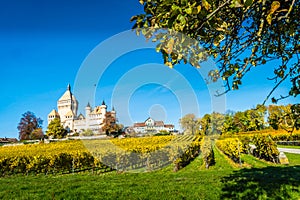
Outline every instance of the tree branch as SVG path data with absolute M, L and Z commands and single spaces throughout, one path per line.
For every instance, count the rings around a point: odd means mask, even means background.
M 213 12 L 206 16 L 199 28 L 196 29 L 196 32 L 200 31 L 205 23 L 214 15 L 221 9 L 231 2 L 231 0 L 228 0 L 221 5 L 215 10 Z
M 278 20 L 280 20 L 288 17 L 288 16 L 292 10 L 293 6 L 294 6 L 295 0 L 293 0 L 291 5 L 287 13 L 286 14 L 286 15 L 279 17 Z
M 266 102 L 277 88 L 284 80 L 286 80 L 287 77 L 293 72 L 293 68 L 291 68 L 289 72 L 289 73 L 286 74 L 273 88 L 267 96 L 264 101 L 262 105 L 265 105 Z M 298 66 L 297 64 L 295 67 Z

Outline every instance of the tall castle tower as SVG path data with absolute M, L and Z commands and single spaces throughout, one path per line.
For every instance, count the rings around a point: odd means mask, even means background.
M 65 92 L 58 101 L 57 103 L 58 111 L 61 121 L 65 126 L 69 126 L 70 129 L 71 127 L 70 126 L 74 126 L 71 124 L 65 124 L 66 121 L 74 120 L 75 117 L 76 119 L 78 107 L 78 103 L 74 95 L 72 94 L 70 84 L 68 84 L 67 89 Z
M 86 129 L 85 127 L 86 131 L 89 127 L 90 125 L 90 115 L 92 111 L 92 109 L 90 105 L 90 104 L 89 102 L 85 108 L 85 112 L 86 118 L 85 116 L 86 122 Z

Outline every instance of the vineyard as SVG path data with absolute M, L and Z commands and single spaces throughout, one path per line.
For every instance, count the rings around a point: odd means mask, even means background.
M 213 146 L 215 146 L 228 157 L 237 163 L 242 163 L 241 154 L 251 154 L 258 158 L 275 163 L 279 162 L 278 157 L 279 153 L 276 147 L 276 141 L 292 140 L 299 140 L 300 133 L 289 134 L 277 132 L 267 132 L 259 134 L 253 133 L 243 134 L 239 134 L 235 137 L 222 136 L 218 138 L 186 135 L 180 136 L 156 136 L 140 138 L 111 139 L 97 140 L 73 140 L 43 144 L 31 144 L 15 146 L 8 146 L 0 147 L 0 175 L 4 176 L 14 174 L 43 174 L 72 173 L 89 170 L 94 173 L 101 173 L 114 170 L 121 171 L 129 171 L 133 170 L 144 171 L 152 171 L 172 164 L 173 171 L 177 171 L 186 166 L 201 153 L 202 158 L 207 169 L 214 164 L 214 157 Z M 255 145 L 255 149 L 250 149 L 250 144 Z
M 200 142 L 201 138 L 190 136 L 156 136 L 158 137 L 137 138 L 102 140 L 85 140 L 81 141 L 77 140 L 45 144 L 33 144 L 16 146 L 0 147 L 0 174 L 5 175 L 23 173 L 21 174 L 58 173 L 69 173 L 87 170 L 91 170 L 99 173 L 114 170 L 126 170 L 143 169 L 148 171 L 160 168 L 174 162 L 177 169 L 179 169 L 190 162 L 190 160 L 199 154 Z
M 259 131 L 240 132 L 238 133 L 224 134 L 220 137 L 222 138 L 239 137 L 239 138 L 244 137 L 252 137 L 255 135 L 262 135 L 269 136 L 275 141 L 295 141 L 300 140 L 300 130 L 294 131 L 293 133 L 289 133 L 283 130 L 261 130 Z
M 300 175 L 300 159 L 298 154 L 286 154 L 290 165 L 279 165 L 278 160 L 278 152 L 274 138 L 284 138 L 288 135 L 277 133 L 269 134 L 265 133 L 259 134 L 241 134 L 234 137 L 214 136 L 157 136 L 137 138 L 90 140 L 72 140 L 59 142 L 0 147 L 0 199 L 75 199 L 79 197 L 83 199 L 219 199 L 281 199 L 283 193 L 287 199 L 299 199 L 300 190 L 299 181 L 294 178 Z M 124 173 L 122 172 L 149 172 L 151 173 Z
M 222 151 L 222 152 L 236 163 L 241 162 L 241 154 L 251 154 L 256 157 L 263 160 L 268 161 L 275 163 L 280 163 L 278 156 L 279 156 L 279 152 L 277 149 L 277 142 L 281 143 L 285 141 L 298 141 L 300 138 L 300 131 L 292 134 L 288 133 L 283 133 L 279 131 L 274 131 L 270 132 L 264 131 L 266 132 L 259 132 L 243 133 L 239 134 L 235 137 L 222 136 L 219 140 L 216 141 L 216 145 L 218 149 Z M 250 144 L 253 144 L 251 149 Z

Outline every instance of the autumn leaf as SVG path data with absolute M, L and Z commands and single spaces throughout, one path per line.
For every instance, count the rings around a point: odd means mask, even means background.
M 267 14 L 267 18 L 266 18 L 269 25 L 271 25 L 272 21 L 272 16 L 275 11 L 280 7 L 280 2 L 276 1 L 274 1 L 273 3 L 272 1 L 271 8 L 268 15 Z

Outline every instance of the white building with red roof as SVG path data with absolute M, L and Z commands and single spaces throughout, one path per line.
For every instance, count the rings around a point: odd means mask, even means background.
M 150 117 L 149 118 L 144 121 L 145 122 L 140 122 L 134 123 L 133 128 L 134 132 L 139 133 L 159 133 L 160 131 L 164 131 L 173 132 L 174 130 L 174 125 L 172 124 L 164 124 L 164 122 L 162 121 L 156 121 Z

